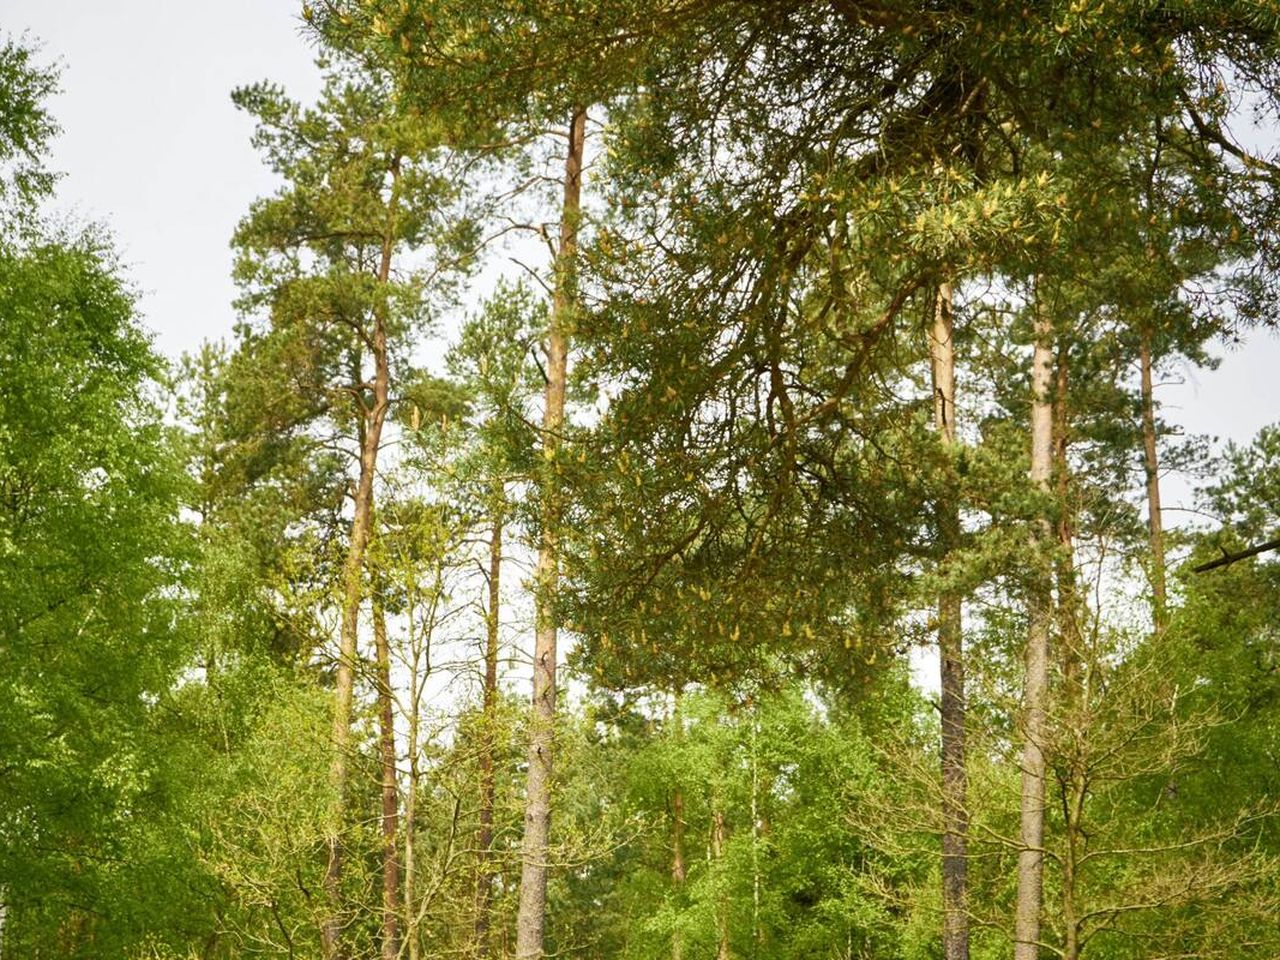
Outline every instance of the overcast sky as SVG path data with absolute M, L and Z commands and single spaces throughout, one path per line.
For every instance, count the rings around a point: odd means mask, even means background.
M 273 190 L 274 183 L 249 144 L 252 123 L 229 102 L 232 87 L 261 79 L 275 80 L 303 99 L 313 96 L 319 83 L 310 50 L 300 35 L 295 0 L 0 0 L 0 26 L 44 42 L 44 59 L 63 62 L 62 92 L 52 107 L 65 132 L 54 144 L 53 167 L 67 174 L 59 188 L 59 208 L 110 227 L 142 297 L 142 308 L 162 350 L 172 357 L 229 332 L 232 324 L 229 237 L 253 198 Z M 1280 418 L 1280 343 L 1272 336 L 1261 336 L 1228 354 L 1218 371 L 1185 371 L 1184 383 L 1161 388 L 1166 417 L 1190 430 L 1247 441 L 1258 428 Z M 1175 506 L 1186 496 L 1186 486 L 1171 478 L 1168 503 Z
M 298 28 L 297 3 L 281 0 L 0 0 L 0 23 L 7 32 L 27 34 L 43 44 L 42 60 L 62 63 L 62 92 L 52 107 L 64 133 L 55 143 L 51 167 L 67 174 L 59 185 L 57 209 L 72 212 L 78 219 L 105 223 L 114 235 L 133 282 L 140 288 L 145 317 L 164 353 L 175 356 L 209 338 L 227 335 L 233 322 L 229 237 L 253 197 L 272 191 L 274 182 L 249 144 L 253 124 L 230 103 L 233 87 L 265 78 L 279 82 L 304 99 L 316 93 L 319 75 Z

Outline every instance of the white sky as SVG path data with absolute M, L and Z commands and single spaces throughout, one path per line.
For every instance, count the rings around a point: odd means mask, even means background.
M 59 186 L 57 207 L 81 220 L 105 223 L 114 235 L 131 278 L 141 291 L 143 311 L 161 349 L 171 357 L 230 332 L 233 323 L 230 236 L 252 199 L 273 189 L 274 183 L 249 142 L 253 123 L 230 103 L 233 87 L 267 78 L 281 83 L 293 94 L 308 99 L 319 89 L 311 51 L 298 32 L 298 2 L 277 0 L 0 0 L 0 26 L 8 33 L 29 35 L 43 43 L 41 61 L 61 61 L 63 93 L 51 105 L 64 133 L 55 143 L 51 167 L 66 174 Z
M 231 88 L 263 78 L 281 83 L 294 95 L 308 100 L 319 87 L 311 52 L 300 34 L 296 0 L 0 0 L 0 29 L 44 41 L 44 59 L 63 61 L 63 92 L 51 106 L 65 131 L 54 145 L 53 168 L 67 173 L 59 188 L 59 207 L 83 220 L 102 221 L 113 231 L 133 281 L 141 289 L 143 311 L 161 349 L 171 357 L 229 332 L 233 321 L 229 238 L 253 198 L 273 190 L 274 183 L 248 142 L 252 126 L 230 103 Z M 1229 355 L 1217 371 L 1187 371 L 1184 383 L 1160 390 L 1166 417 L 1189 430 L 1247 442 L 1260 427 L 1280 418 L 1280 339 L 1261 334 Z M 1187 487 L 1172 477 L 1165 502 L 1178 507 L 1187 495 Z

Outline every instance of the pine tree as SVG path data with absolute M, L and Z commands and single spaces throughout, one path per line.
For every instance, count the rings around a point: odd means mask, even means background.
M 236 93 L 236 102 L 260 121 L 256 141 L 287 185 L 277 196 L 257 203 L 238 231 L 239 276 L 246 289 L 243 310 L 267 309 L 269 325 L 260 333 L 245 325 L 240 350 L 267 367 L 256 375 L 296 382 L 299 393 L 274 400 L 260 413 L 305 436 L 322 424 L 352 446 L 357 469 L 352 492 L 353 510 L 340 577 L 341 639 L 336 660 L 330 783 L 334 801 L 327 828 L 328 862 L 324 886 L 330 912 L 322 927 L 326 957 L 344 957 L 343 930 L 349 921 L 342 891 L 342 839 L 358 652 L 360 612 L 365 592 L 365 556 L 373 530 L 375 478 L 384 429 L 393 399 L 392 363 L 429 317 L 430 305 L 447 297 L 449 280 L 465 262 L 473 241 L 466 220 L 450 221 L 450 207 L 456 193 L 442 169 L 436 144 L 428 134 L 399 120 L 389 76 L 336 68 L 330 75 L 319 106 L 307 111 L 267 84 L 244 88 Z M 387 950 L 397 942 L 394 844 L 387 843 L 383 871 L 387 886 L 382 941 Z M 396 270 L 397 256 L 426 248 L 428 262 L 404 272 Z M 386 804 L 384 830 L 392 828 L 395 811 Z M 391 713 L 384 693 L 383 717 Z

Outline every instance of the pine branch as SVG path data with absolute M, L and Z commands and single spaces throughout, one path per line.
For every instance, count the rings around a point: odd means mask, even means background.
M 1193 568 L 1193 572 L 1202 573 L 1210 570 L 1229 565 L 1265 552 L 1280 549 L 1280 538 L 1276 538 L 1257 545 L 1236 553 L 1230 553 L 1223 551 L 1223 556 L 1201 564 Z

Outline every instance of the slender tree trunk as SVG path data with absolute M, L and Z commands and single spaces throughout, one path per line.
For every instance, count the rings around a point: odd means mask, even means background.
M 760 799 L 761 793 L 761 780 L 759 768 L 759 729 L 758 704 L 754 698 L 751 703 L 750 774 L 750 789 L 752 888 L 752 958 L 757 957 L 763 943 L 763 930 L 760 919 L 761 914 L 762 880 L 760 865 L 760 852 L 762 815 Z
M 1076 522 L 1069 459 L 1070 430 L 1069 355 L 1065 341 L 1058 349 L 1053 406 L 1053 441 L 1057 520 L 1057 551 L 1055 573 L 1058 592 L 1059 657 L 1062 671 L 1061 726 L 1066 728 L 1060 738 L 1058 764 L 1065 772 L 1059 780 L 1063 818 L 1062 880 L 1061 903 L 1064 960 L 1078 960 L 1081 944 L 1080 864 L 1084 846 L 1083 818 L 1087 784 L 1088 719 L 1083 665 L 1084 659 L 1081 600 L 1074 563 L 1074 533 Z
M 673 885 L 678 896 L 683 889 L 687 876 L 684 849 L 685 822 L 684 817 L 684 798 L 682 789 L 678 784 L 674 789 L 672 799 L 673 832 L 671 873 Z M 681 928 L 677 925 L 672 934 L 672 960 L 684 960 L 683 937 Z
M 577 108 L 571 118 L 565 173 L 560 242 L 556 255 L 554 296 L 547 339 L 547 374 L 543 426 L 544 471 L 542 489 L 542 532 L 535 577 L 537 591 L 535 619 L 534 680 L 522 856 L 522 870 L 517 918 L 516 960 L 541 960 L 544 944 L 553 761 L 553 740 L 556 699 L 557 614 L 555 607 L 559 578 L 558 526 L 560 519 L 560 493 L 554 465 L 564 418 L 568 341 L 576 298 L 576 258 L 586 109 Z
M 938 597 L 938 637 L 941 677 L 940 705 L 943 827 L 942 852 L 943 960 L 969 960 L 969 931 L 967 903 L 967 789 L 965 723 L 966 712 L 962 623 L 962 596 L 955 590 L 943 590 Z M 938 290 L 934 320 L 929 339 L 934 397 L 934 422 L 944 448 L 950 455 L 956 442 L 955 395 L 955 357 L 953 337 L 953 292 L 951 283 L 943 283 Z M 959 507 L 950 488 L 937 509 L 941 547 L 947 553 L 957 548 L 960 536 Z
M 385 401 L 374 400 L 375 416 L 370 416 L 360 457 L 360 471 L 355 500 L 355 512 L 343 575 L 343 607 L 332 732 L 332 755 L 330 777 L 334 808 L 330 812 L 327 833 L 328 860 L 324 882 L 329 911 L 322 926 L 322 940 L 325 957 L 335 960 L 346 955 L 342 945 L 343 909 L 341 900 L 342 846 L 341 836 L 348 774 L 348 757 L 353 703 L 359 610 L 362 591 L 363 563 L 369 536 L 373 481 Z M 385 397 L 385 374 L 378 376 Z
M 725 894 L 721 893 L 717 895 L 715 919 L 717 938 L 717 960 L 733 960 L 730 947 L 728 918 L 729 900 Z M 712 811 L 712 857 L 718 863 L 723 859 L 727 838 L 727 831 L 724 813 L 717 800 Z
M 382 430 L 389 405 L 389 370 L 385 312 L 375 309 L 372 348 L 374 371 L 372 406 L 367 406 L 360 400 L 361 435 L 359 476 L 355 495 L 354 514 L 343 572 L 343 591 L 340 645 L 335 684 L 330 781 L 334 805 L 326 825 L 328 861 L 323 881 L 328 911 L 321 928 L 323 955 L 330 960 L 339 960 L 347 954 L 341 941 L 344 925 L 341 895 L 342 855 L 342 822 L 344 814 L 359 621 L 365 556 L 371 528 L 374 478 Z M 394 187 L 377 275 L 380 285 L 389 281 L 394 245 L 396 206 Z M 398 175 L 398 163 L 392 166 L 392 175 Z
M 391 681 L 390 652 L 380 578 L 375 577 L 372 595 L 372 607 L 377 663 L 377 674 L 380 726 L 381 781 L 382 803 L 381 825 L 383 838 L 382 864 L 383 880 L 382 960 L 396 960 L 400 951 L 399 921 L 400 899 L 400 866 L 398 854 L 399 803 L 395 740 L 394 709 Z
M 1023 730 L 1020 843 L 1018 862 L 1014 960 L 1036 960 L 1039 950 L 1041 913 L 1043 890 L 1043 851 L 1045 808 L 1045 760 L 1043 750 L 1045 737 L 1052 599 L 1047 576 L 1037 568 L 1032 577 L 1023 700 Z M 1035 332 L 1031 381 L 1031 480 L 1040 491 L 1048 492 L 1053 460 L 1052 386 L 1054 362 L 1051 319 L 1042 302 L 1036 305 Z M 1032 545 L 1043 550 L 1053 535 L 1047 517 L 1037 523 Z
M 1141 384 L 1145 464 L 1147 487 L 1149 538 L 1151 554 L 1150 575 L 1153 603 L 1153 621 L 1157 632 L 1163 631 L 1167 623 L 1166 573 L 1154 401 L 1150 330 L 1143 330 L 1140 346 Z
M 1085 795 L 1085 783 L 1078 771 L 1073 768 L 1070 778 L 1063 786 L 1063 803 L 1065 838 L 1062 867 L 1062 918 L 1064 933 L 1062 960 L 1079 960 L 1082 944 L 1081 939 L 1082 925 L 1079 893 L 1080 879 L 1079 870 L 1083 847 L 1083 803 Z
M 672 882 L 678 897 L 682 894 L 687 877 L 687 869 L 685 855 L 685 841 L 684 796 L 681 783 L 677 782 L 674 787 L 672 798 L 672 855 L 671 870 Z M 682 738 L 683 732 L 680 710 L 681 691 L 677 690 L 674 697 L 673 718 L 674 735 L 677 742 Z M 672 960 L 683 960 L 683 937 L 681 927 L 677 924 L 672 936 Z
M 421 946 L 419 931 L 423 917 L 423 909 L 418 900 L 416 861 L 416 833 L 419 789 L 423 775 L 420 759 L 422 716 L 421 706 L 423 693 L 432 671 L 431 648 L 442 601 L 444 572 L 443 561 L 438 561 L 433 573 L 434 581 L 430 588 L 425 612 L 420 611 L 420 594 L 417 587 L 411 587 L 407 594 L 406 622 L 410 660 L 407 749 L 408 759 L 408 779 L 404 819 L 404 875 L 403 886 L 404 934 L 410 960 L 418 960 Z
M 474 940 L 475 957 L 486 958 L 490 953 L 490 914 L 495 878 L 492 862 L 493 827 L 495 800 L 495 757 L 497 746 L 497 715 L 502 546 L 505 511 L 505 493 L 500 478 L 495 485 L 489 556 L 484 685 L 483 690 L 482 747 L 480 761 L 481 791 L 477 848 L 478 859 Z
M 1071 642 L 1064 637 L 1064 645 L 1063 723 L 1066 728 L 1062 739 L 1067 752 L 1061 759 L 1064 772 L 1059 781 L 1063 819 L 1063 839 L 1061 853 L 1061 913 L 1063 932 L 1062 960 L 1079 960 L 1083 944 L 1081 937 L 1083 930 L 1082 861 L 1086 852 L 1085 805 L 1088 794 L 1089 752 L 1087 694 L 1079 657 L 1065 652 Z
M 418 662 L 415 656 L 414 675 L 411 679 L 412 695 L 409 711 L 407 745 L 409 762 L 404 831 L 404 861 L 403 906 L 405 921 L 405 932 L 410 960 L 418 960 L 419 952 L 418 921 L 416 905 L 416 863 L 415 858 L 417 795 L 420 773 L 419 762 L 420 716 Z
M 671 871 L 673 883 L 679 888 L 683 886 L 687 878 L 687 869 L 684 850 L 684 840 L 686 824 L 684 817 L 684 797 L 682 788 L 678 784 L 673 791 L 672 805 L 673 817 L 672 860 Z
M 1070 439 L 1069 374 L 1069 356 L 1065 342 L 1057 353 L 1053 409 L 1053 436 L 1055 491 L 1057 513 L 1055 575 L 1058 592 L 1057 615 L 1061 647 L 1060 658 L 1062 665 L 1066 700 L 1074 709 L 1078 700 L 1082 657 L 1084 653 L 1081 626 L 1081 598 L 1074 565 L 1074 537 L 1076 514 L 1071 492 L 1071 474 L 1068 456 Z

